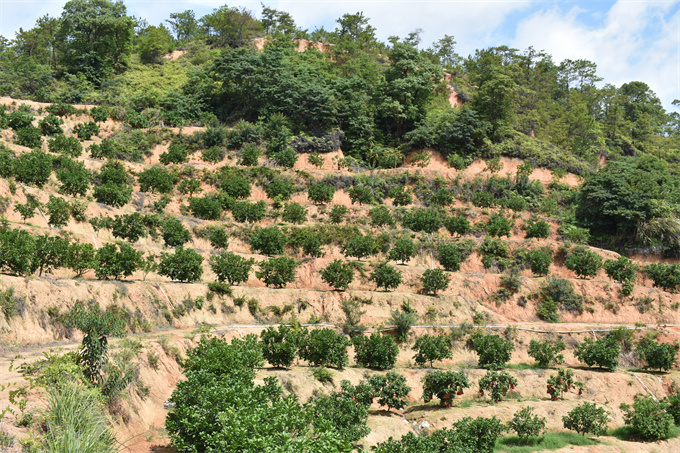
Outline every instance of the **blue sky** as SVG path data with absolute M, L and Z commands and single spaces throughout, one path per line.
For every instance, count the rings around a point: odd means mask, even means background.
M 446 34 L 455 36 L 458 52 L 465 57 L 479 48 L 500 45 L 506 45 L 523 50 L 530 46 L 548 52 L 557 63 L 565 59 L 585 58 L 598 63 L 598 73 L 607 82 L 618 86 L 632 80 L 647 82 L 670 111 L 672 99 L 680 99 L 680 0 L 652 1 L 569 1 L 565 0 L 543 1 L 521 0 L 468 1 L 456 0 L 395 1 L 364 0 L 360 1 L 298 1 L 266 1 L 267 6 L 290 12 L 300 27 L 311 30 L 321 26 L 333 30 L 337 18 L 346 13 L 363 12 L 377 30 L 380 39 L 385 40 L 390 35 L 404 36 L 419 27 L 423 30 L 421 46 L 426 47 Z M 58 16 L 65 1 L 0 0 L 0 34 L 11 39 L 19 27 L 30 28 L 38 17 L 44 14 Z M 127 0 L 128 14 L 144 18 L 151 24 L 162 23 L 170 13 L 193 9 L 199 17 L 222 5 L 223 1 L 201 0 L 167 1 L 153 0 Z M 244 6 L 258 15 L 262 9 L 258 0 L 229 3 L 230 6 Z

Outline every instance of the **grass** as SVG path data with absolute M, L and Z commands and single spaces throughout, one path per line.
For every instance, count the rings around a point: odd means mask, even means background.
M 626 425 L 610 430 L 608 434 L 620 440 L 627 441 L 644 441 L 644 439 L 641 439 L 636 430 L 631 426 Z M 680 436 L 680 426 L 672 425 L 668 438 L 668 439 L 673 438 Z
M 516 364 L 507 364 L 506 363 L 505 368 L 515 370 L 527 370 L 541 368 L 534 364 L 522 363 L 518 363 Z
M 597 441 L 575 433 L 567 432 L 548 432 L 542 437 L 535 437 L 529 438 L 528 444 L 522 444 L 519 437 L 515 436 L 506 436 L 498 439 L 495 446 L 495 451 L 514 453 L 526 453 L 538 451 L 554 450 L 563 448 L 569 445 L 580 446 L 590 446 L 600 444 Z

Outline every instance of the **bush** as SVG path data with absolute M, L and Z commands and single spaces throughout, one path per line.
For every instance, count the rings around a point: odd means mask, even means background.
M 59 134 L 63 135 L 63 131 L 61 127 L 64 123 L 62 119 L 56 116 L 52 115 L 48 115 L 39 121 L 39 128 L 41 129 L 42 135 L 50 136 L 59 135 Z
M 130 201 L 132 193 L 132 187 L 129 181 L 130 175 L 121 162 L 117 161 L 109 161 L 102 166 L 99 173 L 95 178 L 96 186 L 94 190 L 94 196 L 97 201 L 113 207 L 120 207 L 126 204 Z
M 291 181 L 286 178 L 277 178 L 272 181 L 266 188 L 267 197 L 273 200 L 277 198 L 282 201 L 286 201 L 290 199 L 292 195 L 296 192 L 296 187 Z
M 109 111 L 108 107 L 104 106 L 95 106 L 90 109 L 89 113 L 92 119 L 96 122 L 103 122 L 107 121 L 109 115 Z
M 21 155 L 14 163 L 14 167 L 13 171 L 17 181 L 30 185 L 34 185 L 39 188 L 42 188 L 49 178 L 52 170 L 52 157 L 42 151 L 36 150 Z
M 383 370 L 393 368 L 396 362 L 398 352 L 398 348 L 391 336 L 377 333 L 373 333 L 370 337 L 359 335 L 354 337 L 352 341 L 354 345 L 355 360 L 361 367 L 372 368 Z
M 180 164 L 188 162 L 188 153 L 186 148 L 184 145 L 173 143 L 168 146 L 168 151 L 164 152 L 159 155 L 159 159 L 160 163 L 164 165 L 168 165 L 172 163 L 176 164 Z
M 234 219 L 238 222 L 243 223 L 248 222 L 257 223 L 264 219 L 267 211 L 267 204 L 261 200 L 260 201 L 253 203 L 246 201 L 242 201 L 234 203 L 231 209 Z
M 371 220 L 371 224 L 373 227 L 394 226 L 394 219 L 388 207 L 383 205 L 372 208 L 369 212 L 369 216 Z
M 673 417 L 675 425 L 680 425 L 680 393 L 674 393 L 661 400 L 661 403 L 666 406 L 666 412 L 670 414 Z
M 95 268 L 95 273 L 98 279 L 119 279 L 122 277 L 128 277 L 141 267 L 143 253 L 135 250 L 128 244 L 118 244 L 108 243 L 97 250 L 96 258 L 97 264 Z
M 286 257 L 277 257 L 258 263 L 260 270 L 256 272 L 256 277 L 264 282 L 266 286 L 272 286 L 278 288 L 283 288 L 287 283 L 291 283 L 295 281 L 295 271 L 298 265 L 295 259 Z
M 402 282 L 402 275 L 397 269 L 384 262 L 377 265 L 371 273 L 370 278 L 376 285 L 378 289 L 382 287 L 386 291 L 396 289 Z
M 528 352 L 529 356 L 533 358 L 538 366 L 544 368 L 564 363 L 564 357 L 561 353 L 567 347 L 562 339 L 538 341 L 532 339 L 529 345 Z
M 576 358 L 590 366 L 596 365 L 599 367 L 612 371 L 618 366 L 618 357 L 620 353 L 620 346 L 613 337 L 606 336 L 595 341 L 590 338 L 587 338 L 579 344 L 574 354 Z
M 508 244 L 499 238 L 486 237 L 485 239 L 479 247 L 479 251 L 482 256 L 482 263 L 485 269 L 489 269 L 495 266 L 502 272 L 508 264 L 508 259 L 510 256 L 510 250 Z
M 536 276 L 544 276 L 549 274 L 550 272 L 549 268 L 553 261 L 552 250 L 548 247 L 543 247 L 541 248 L 531 250 L 528 255 L 528 259 L 532 273 Z
M 28 232 L 16 229 L 6 228 L 0 229 L 0 267 L 4 273 L 12 273 L 18 275 L 31 275 L 36 269 L 34 266 L 34 260 L 36 245 L 33 236 Z
M 675 292 L 680 283 L 680 264 L 674 263 L 670 264 L 662 263 L 653 263 L 645 266 L 645 274 L 653 281 L 653 286 L 661 288 L 666 291 Z
M 310 330 L 302 341 L 299 351 L 299 356 L 314 366 L 329 366 L 339 368 L 343 368 L 348 362 L 348 356 L 347 349 L 351 343 L 346 336 L 340 334 L 329 328 Z
M 16 131 L 17 137 L 16 143 L 22 146 L 34 149 L 38 149 L 42 147 L 42 137 L 40 128 L 29 126 L 20 129 Z
M 430 234 L 438 230 L 441 222 L 442 215 L 440 211 L 435 209 L 414 209 L 405 212 L 402 219 L 402 226 L 416 232 L 424 232 Z
M 241 151 L 241 157 L 239 163 L 240 165 L 249 166 L 254 166 L 258 165 L 258 160 L 261 154 L 260 150 L 256 145 L 250 144 L 246 144 Z
M 49 219 L 49 224 L 54 227 L 62 227 L 67 225 L 70 218 L 70 206 L 67 200 L 60 197 L 55 197 L 51 195 L 46 205 L 45 205 Z
M 378 399 L 378 404 L 382 406 L 387 406 L 388 410 L 392 408 L 400 410 L 404 408 L 408 403 L 406 399 L 411 388 L 406 385 L 406 378 L 402 375 L 392 371 L 388 371 L 385 375 L 371 375 L 368 380 L 369 385 L 373 388 L 374 394 Z
M 575 292 L 573 283 L 567 280 L 556 277 L 547 277 L 539 290 L 539 297 L 540 301 L 538 306 L 540 318 L 550 322 L 558 322 L 557 308 L 562 309 L 578 314 L 583 314 L 583 297 Z
M 74 161 L 70 159 L 62 161 L 62 166 L 57 170 L 56 174 L 58 181 L 62 184 L 59 188 L 60 192 L 66 194 L 74 196 L 81 195 L 83 197 L 91 185 L 92 181 L 92 177 L 90 173 L 85 167 L 84 162 Z
M 506 396 L 507 392 L 511 390 L 514 390 L 517 384 L 517 380 L 508 373 L 503 371 L 488 370 L 486 374 L 479 380 L 479 394 L 481 398 L 485 395 L 485 391 L 488 392 L 492 402 L 496 403 L 501 401 L 502 397 Z
M 373 191 L 370 187 L 362 185 L 354 185 L 346 191 L 350 198 L 352 204 L 358 203 L 359 205 L 368 204 L 372 204 L 376 202 L 375 197 Z
M 94 269 L 97 264 L 96 259 L 96 250 L 92 244 L 88 243 L 79 243 L 75 242 L 70 244 L 67 252 L 66 263 L 65 263 L 67 267 L 75 272 L 78 277 L 82 276 L 87 270 Z
M 59 134 L 52 139 L 48 141 L 48 148 L 50 152 L 64 155 L 76 158 L 82 155 L 82 144 L 74 137 L 67 137 L 63 134 Z
M 178 186 L 178 190 L 181 194 L 186 195 L 192 196 L 196 193 L 202 192 L 201 186 L 201 182 L 199 180 L 192 178 L 188 179 L 182 179 Z
M 417 255 L 416 243 L 408 236 L 401 236 L 395 240 L 392 247 L 387 254 L 387 259 L 395 261 L 400 261 L 402 265 L 409 261 Z
M 548 223 L 542 220 L 535 222 L 530 220 L 525 223 L 525 239 L 534 238 L 548 238 L 550 234 L 550 227 Z
M 245 177 L 231 175 L 228 177 L 224 177 L 220 182 L 220 190 L 230 196 L 236 199 L 245 199 L 251 196 L 252 189 L 251 184 Z
M 132 128 L 136 129 L 145 128 L 149 128 L 149 122 L 147 118 L 142 114 L 133 110 L 130 110 L 125 117 L 125 122 Z
M 428 269 L 423 272 L 420 279 L 423 286 L 423 293 L 429 295 L 436 295 L 438 291 L 443 291 L 448 287 L 450 280 L 450 276 L 444 273 L 443 269 Z
M 551 396 L 551 401 L 556 401 L 563 396 L 563 394 L 569 391 L 575 383 L 573 379 L 574 378 L 574 374 L 572 370 L 568 368 L 562 368 L 564 369 L 559 369 L 557 374 L 550 377 L 547 381 L 547 391 Z
M 364 236 L 357 235 L 350 238 L 343 243 L 341 247 L 341 253 L 346 257 L 355 257 L 358 261 L 359 259 L 373 255 L 376 246 L 374 237 L 368 234 Z
M 600 255 L 583 247 L 576 247 L 569 255 L 565 261 L 565 267 L 573 272 L 581 278 L 595 277 L 602 266 L 603 260 Z
M 302 224 L 307 220 L 307 216 L 308 210 L 298 203 L 296 202 L 291 202 L 285 204 L 282 216 L 283 221 L 295 224 Z
M 222 213 L 222 206 L 219 199 L 214 194 L 201 197 L 189 197 L 189 208 L 192 215 L 197 218 L 207 220 L 219 220 Z
M 209 263 L 211 268 L 217 277 L 218 281 L 222 282 L 226 280 L 232 285 L 238 285 L 247 282 L 250 271 L 255 262 L 253 258 L 248 259 L 233 253 L 224 253 L 211 256 Z
M 277 331 L 274 327 L 269 327 L 261 333 L 261 346 L 264 359 L 274 367 L 290 367 L 295 360 L 302 337 L 301 333 L 285 325 L 280 325 Z
M 426 334 L 417 338 L 412 350 L 417 351 L 414 359 L 417 364 L 422 367 L 427 361 L 433 368 L 433 362 L 442 360 L 453 357 L 450 341 L 445 335 L 432 335 Z
M 642 439 L 655 441 L 671 437 L 671 430 L 674 424 L 674 419 L 672 415 L 666 412 L 665 405 L 648 396 L 646 397 L 635 397 L 632 407 L 622 402 L 620 407 L 624 414 L 624 421 L 626 425 L 630 426 Z
M 489 219 L 486 227 L 486 231 L 489 236 L 494 237 L 500 237 L 505 236 L 509 238 L 510 237 L 513 224 L 511 220 L 502 215 L 498 214 L 493 214 Z
M 326 204 L 331 202 L 336 190 L 334 186 L 321 182 L 310 184 L 308 188 L 308 196 L 309 200 L 316 204 Z
M 165 245 L 169 247 L 175 247 L 183 245 L 191 239 L 191 233 L 181 222 L 181 221 L 175 218 L 170 218 L 164 222 L 162 228 L 163 230 L 162 235 Z
M 90 122 L 77 124 L 73 127 L 73 131 L 77 136 L 81 140 L 86 140 L 90 139 L 94 135 L 101 133 L 99 127 L 94 121 L 88 121 Z
M 298 156 L 295 152 L 291 147 L 287 147 L 280 151 L 273 154 L 272 157 L 273 161 L 278 165 L 287 168 L 293 168 L 296 162 L 297 162 Z
M 334 205 L 329 213 L 329 218 L 330 222 L 334 224 L 338 224 L 345 220 L 348 210 L 346 206 L 340 205 Z
M 630 295 L 636 278 L 636 273 L 640 267 L 627 257 L 621 256 L 616 260 L 609 259 L 604 262 L 605 270 L 608 276 L 618 282 L 624 284 L 624 295 Z
M 58 236 L 51 237 L 46 235 L 40 235 L 35 237 L 35 250 L 31 265 L 32 267 L 37 269 L 39 277 L 44 272 L 51 272 L 56 268 L 63 267 L 66 262 L 69 244 L 69 240 Z
M 423 380 L 423 399 L 427 404 L 435 395 L 440 401 L 440 406 L 451 407 L 453 399 L 458 395 L 463 395 L 464 389 L 470 387 L 470 383 L 464 370 L 458 372 L 448 371 L 431 371 L 427 372 Z
M 596 436 L 600 436 L 606 433 L 607 424 L 609 420 L 609 413 L 603 408 L 598 406 L 594 403 L 585 402 L 572 409 L 567 415 L 562 417 L 564 428 L 576 431 L 578 434 L 583 435 L 590 433 Z
M 138 213 L 137 212 L 127 215 L 116 215 L 110 224 L 113 236 L 119 238 L 127 240 L 134 243 L 142 237 L 146 237 L 147 233 L 147 229 L 143 217 Z
M 444 225 L 451 235 L 456 235 L 463 236 L 469 233 L 471 228 L 469 222 L 466 217 L 462 216 L 451 216 L 444 221 Z
M 646 362 L 645 368 L 657 369 L 660 371 L 667 371 L 677 364 L 676 349 L 674 345 L 666 343 L 660 343 L 653 339 L 645 337 L 639 341 L 634 354 Z
M 25 109 L 19 108 L 9 113 L 8 118 L 8 126 L 14 130 L 17 131 L 24 128 L 31 127 L 34 116 L 30 112 Z
M 138 179 L 140 186 L 140 190 L 143 192 L 148 192 L 165 194 L 173 192 L 174 186 L 178 182 L 178 177 L 161 166 L 155 165 L 138 174 Z
M 459 250 L 454 244 L 443 244 L 438 247 L 437 252 L 437 256 L 440 263 L 446 271 L 456 272 L 460 271 L 460 267 L 463 259 Z
M 408 187 L 402 186 L 395 186 L 390 188 L 388 192 L 388 196 L 392 198 L 394 206 L 407 206 L 411 204 L 413 200 L 411 191 Z
M 518 411 L 513 415 L 513 419 L 507 423 L 508 428 L 516 432 L 522 444 L 527 444 L 530 437 L 540 436 L 545 433 L 546 419 L 533 414 L 533 407 L 527 406 Z
M 158 268 L 158 274 L 169 277 L 171 280 L 190 283 L 198 281 L 201 277 L 203 272 L 202 261 L 203 263 L 203 257 L 192 249 L 184 249 L 182 245 L 175 248 L 175 254 L 161 253 L 160 262 Z
M 330 286 L 337 290 L 345 291 L 353 281 L 354 275 L 353 267 L 348 263 L 335 258 L 326 268 L 321 270 L 320 273 L 322 280 Z
M 514 344 L 510 341 L 503 338 L 498 335 L 483 335 L 476 337 L 473 341 L 473 347 L 479 358 L 479 366 L 484 368 L 495 369 L 501 368 L 511 359 L 511 353 L 514 349 Z
M 249 240 L 251 249 L 255 252 L 270 256 L 283 254 L 287 239 L 285 235 L 280 231 L 278 227 L 268 227 L 253 231 L 250 236 Z

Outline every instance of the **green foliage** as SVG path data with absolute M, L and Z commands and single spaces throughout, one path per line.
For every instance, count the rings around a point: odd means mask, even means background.
M 370 222 L 372 226 L 380 228 L 386 226 L 394 226 L 394 219 L 388 207 L 384 205 L 380 205 L 373 208 L 369 211 Z
M 528 259 L 532 273 L 536 276 L 544 276 L 549 274 L 550 272 L 549 268 L 553 261 L 552 250 L 548 247 L 542 247 L 530 251 L 528 255 Z
M 118 161 L 109 161 L 101 167 L 99 174 L 95 178 L 94 198 L 99 202 L 114 207 L 120 207 L 126 204 L 130 201 L 132 193 L 132 187 L 129 180 L 130 176 L 122 163 Z
M 510 341 L 505 339 L 498 335 L 481 335 L 473 339 L 473 347 L 479 358 L 478 362 L 480 367 L 491 369 L 496 369 L 501 368 L 511 359 L 511 353 L 514 349 L 514 344 Z
M 548 238 L 550 234 L 550 225 L 546 222 L 544 220 L 540 220 L 536 222 L 530 220 L 525 223 L 525 239 L 534 238 Z
M 213 194 L 212 194 L 201 197 L 189 197 L 189 208 L 193 216 L 200 219 L 209 220 L 219 220 L 222 213 L 222 206 L 219 199 Z
M 655 401 L 651 396 L 641 397 L 634 397 L 632 408 L 629 404 L 622 403 L 620 407 L 624 414 L 623 415 L 625 424 L 631 427 L 639 437 L 645 440 L 656 441 L 670 437 L 672 428 L 674 424 L 674 419 L 672 415 L 666 412 L 664 403 Z
M 128 277 L 142 266 L 142 252 L 134 250 L 130 245 L 124 243 L 117 245 L 112 243 L 108 243 L 97 250 L 96 257 L 97 264 L 95 268 L 95 273 L 99 279 L 119 279 L 122 277 Z
M 436 295 L 438 291 L 443 291 L 448 287 L 450 280 L 450 275 L 445 274 L 443 270 L 438 268 L 436 269 L 426 269 L 423 273 L 420 278 L 423 288 L 423 294 Z
M 245 258 L 239 255 L 232 253 L 224 253 L 211 256 L 209 263 L 211 268 L 220 282 L 227 281 L 233 285 L 238 285 L 247 282 L 250 271 L 255 262 L 254 258 Z
M 51 194 L 49 200 L 45 205 L 49 219 L 50 226 L 58 227 L 62 227 L 67 225 L 70 218 L 70 206 L 67 200 L 60 197 L 56 197 Z
M 92 181 L 92 177 L 90 171 L 87 170 L 83 162 L 68 159 L 62 161 L 61 166 L 56 173 L 57 178 L 61 184 L 60 188 L 60 192 L 70 195 L 75 196 L 79 195 L 84 196 L 91 185 Z
M 86 123 L 78 123 L 73 127 L 73 131 L 80 140 L 86 140 L 90 139 L 93 135 L 97 135 L 100 133 L 100 129 L 98 125 L 94 121 L 90 121 Z
M 332 200 L 336 190 L 334 186 L 332 185 L 321 182 L 317 182 L 315 183 L 311 183 L 308 187 L 308 191 L 307 195 L 309 199 L 314 203 L 320 205 L 330 203 Z
M 510 250 L 508 244 L 499 238 L 486 237 L 485 239 L 479 247 L 478 251 L 482 254 L 482 263 L 485 269 L 489 269 L 495 266 L 501 271 L 504 270 L 508 263 L 508 259 L 510 256 Z
M 444 221 L 444 225 L 451 235 L 457 235 L 462 236 L 467 235 L 470 231 L 470 224 L 466 217 L 462 216 L 451 216 Z
M 392 266 L 384 262 L 382 262 L 375 266 L 370 275 L 370 279 L 375 283 L 378 289 L 382 287 L 386 292 L 397 288 L 402 282 L 402 273 Z
M 10 273 L 18 275 L 30 275 L 37 269 L 34 267 L 35 241 L 31 234 L 22 230 L 7 228 L 2 228 L 0 231 L 0 267 L 4 273 Z
M 409 332 L 410 332 L 412 326 L 416 323 L 418 319 L 417 315 L 413 311 L 408 303 L 404 303 L 401 310 L 392 310 L 390 320 L 389 318 L 389 323 L 395 327 L 397 331 L 397 340 L 403 343 L 407 341 Z
M 302 224 L 307 220 L 307 216 L 308 210 L 298 203 L 296 202 L 290 202 L 285 204 L 284 209 L 282 215 L 282 220 L 286 222 L 297 224 Z
M 34 185 L 41 189 L 48 180 L 52 170 L 52 160 L 51 156 L 39 150 L 35 150 L 21 155 L 14 163 L 14 167 L 13 172 L 17 181 L 30 185 Z
M 268 227 L 266 228 L 258 229 L 253 231 L 250 236 L 249 241 L 252 251 L 260 253 L 270 256 L 283 254 L 285 246 L 288 240 L 286 236 L 282 233 L 280 229 L 276 227 Z
M 680 264 L 674 263 L 652 263 L 645 266 L 644 270 L 647 276 L 652 279 L 654 287 L 658 287 L 670 292 L 675 292 L 680 284 Z
M 237 199 L 245 199 L 251 196 L 252 189 L 251 184 L 245 177 L 231 175 L 228 177 L 224 177 L 220 182 L 220 190 L 230 196 Z
M 383 375 L 376 374 L 372 375 L 368 378 L 368 384 L 373 388 L 374 394 L 377 399 L 378 404 L 382 406 L 387 406 L 388 410 L 394 408 L 400 410 L 404 408 L 408 403 L 406 399 L 411 389 L 406 383 L 406 377 L 393 371 L 389 371 Z
M 543 341 L 537 341 L 532 339 L 529 344 L 528 351 L 529 356 L 533 358 L 538 366 L 545 368 L 564 363 L 564 356 L 560 353 L 565 350 L 566 344 L 561 339 L 553 340 L 548 339 Z
M 297 261 L 295 259 L 287 257 L 277 257 L 258 263 L 260 270 L 256 272 L 256 277 L 264 282 L 268 286 L 272 286 L 278 288 L 282 288 L 288 283 L 293 283 L 295 280 L 295 272 L 298 265 Z
M 336 224 L 342 223 L 342 222 L 346 217 L 348 210 L 344 205 L 334 205 L 331 209 L 329 213 L 329 219 L 331 223 Z
M 175 218 L 168 218 L 162 225 L 162 235 L 165 246 L 174 247 L 181 246 L 188 242 L 191 238 L 191 232 L 183 225 L 181 221 Z
M 142 237 L 146 237 L 147 233 L 147 230 L 145 222 L 141 214 L 136 212 L 128 215 L 116 215 L 111 223 L 112 233 L 115 237 L 127 240 L 134 243 Z
M 442 361 L 442 360 L 453 357 L 453 353 L 449 339 L 444 335 L 432 335 L 426 334 L 417 338 L 412 350 L 416 351 L 414 359 L 417 364 L 422 367 L 428 362 L 432 368 L 433 366 L 433 361 Z
M 194 193 L 198 193 L 202 191 L 201 187 L 201 183 L 199 180 L 192 178 L 188 179 L 184 179 L 180 182 L 178 186 L 178 190 L 181 194 L 186 195 L 193 196 Z
M 630 292 L 625 295 L 629 295 L 636 278 L 636 273 L 640 267 L 627 257 L 621 256 L 617 260 L 609 259 L 604 262 L 604 268 L 608 276 L 618 282 L 623 284 L 625 288 L 630 287 Z
M 261 221 L 265 217 L 267 210 L 267 205 L 262 199 L 260 201 L 253 203 L 246 201 L 235 202 L 231 208 L 232 214 L 235 220 L 242 223 L 249 222 L 255 223 Z
M 51 237 L 46 235 L 35 236 L 35 249 L 32 266 L 38 269 L 40 276 L 44 271 L 51 272 L 57 268 L 63 267 L 67 259 L 69 244 L 69 240 L 61 237 L 55 236 Z
M 546 419 L 533 414 L 534 408 L 527 406 L 514 413 L 512 420 L 507 423 L 508 429 L 515 431 L 520 439 L 521 443 L 528 443 L 529 437 L 541 436 L 545 433 Z
M 558 369 L 557 374 L 551 376 L 547 381 L 547 391 L 551 396 L 551 401 L 556 401 L 572 388 L 575 383 L 574 380 L 574 372 L 568 368 Z
M 174 254 L 166 253 L 161 253 L 160 262 L 158 268 L 159 274 L 170 278 L 171 280 L 189 283 L 198 281 L 201 277 L 203 272 L 202 261 L 203 263 L 203 257 L 192 249 L 184 249 L 181 245 L 175 248 Z
M 396 186 L 390 188 L 388 192 L 388 196 L 392 198 L 394 206 L 406 206 L 410 205 L 413 201 L 412 192 L 408 187 L 400 186 Z
M 490 369 L 479 381 L 479 393 L 481 398 L 488 392 L 492 402 L 499 403 L 509 390 L 514 390 L 517 384 L 517 379 L 513 377 L 508 373 L 504 371 L 496 371 Z
M 296 357 L 299 345 L 301 341 L 301 332 L 281 324 L 277 330 L 270 326 L 261 333 L 261 346 L 264 359 L 274 367 L 290 367 L 293 363 Z
M 612 371 L 618 366 L 618 359 L 620 352 L 620 346 L 613 337 L 602 337 L 595 341 L 590 338 L 586 338 L 578 346 L 574 354 L 576 358 L 590 366 L 596 365 L 607 370 Z
M 354 347 L 355 357 L 355 361 L 363 367 L 384 370 L 393 368 L 396 362 L 398 351 L 398 347 L 391 336 L 377 333 L 373 333 L 368 337 L 361 335 L 355 336 L 352 340 Z
M 78 277 L 82 276 L 82 274 L 89 270 L 94 269 L 97 264 L 96 255 L 96 250 L 92 244 L 88 243 L 79 243 L 75 242 L 70 244 L 67 253 L 66 262 L 66 266 L 75 272 Z
M 22 146 L 34 149 L 40 149 L 42 146 L 42 138 L 41 129 L 32 126 L 28 126 L 20 129 L 16 131 L 17 138 L 16 143 Z
M 31 127 L 34 117 L 30 112 L 30 110 L 20 108 L 15 109 L 7 117 L 7 125 L 15 131 L 17 131 L 24 128 Z
M 563 424 L 565 428 L 575 431 L 579 434 L 584 435 L 590 433 L 596 436 L 600 436 L 606 433 L 607 424 L 609 420 L 609 413 L 603 408 L 598 406 L 594 403 L 585 402 L 580 404 L 573 409 L 565 416 L 563 416 Z
M 402 219 L 402 226 L 416 232 L 423 232 L 431 234 L 438 230 L 442 219 L 442 215 L 438 210 L 432 209 L 414 209 L 404 212 Z
M 581 278 L 594 277 L 596 276 L 602 266 L 603 260 L 600 255 L 584 247 L 577 247 L 570 252 L 565 261 L 565 267 L 575 273 Z
M 470 383 L 464 370 L 458 372 L 448 371 L 428 371 L 423 379 L 423 399 L 427 404 L 435 395 L 440 401 L 440 406 L 451 407 L 453 399 L 458 395 L 463 395 L 464 389 L 470 387 Z
M 653 339 L 644 337 L 638 342 L 635 352 L 637 356 L 646 362 L 645 368 L 657 369 L 660 371 L 668 371 L 677 364 L 677 353 L 676 348 L 674 345 L 667 343 L 660 343 Z
M 350 238 L 341 245 L 341 253 L 346 257 L 352 257 L 357 258 L 357 260 L 373 255 L 376 246 L 374 237 L 369 234 L 365 235 L 358 234 Z
M 445 243 L 440 245 L 437 250 L 437 256 L 441 265 L 442 265 L 446 271 L 456 272 L 460 271 L 460 266 L 474 250 L 474 242 L 462 241 L 451 243 Z
M 666 412 L 669 413 L 673 417 L 675 425 L 680 425 L 680 393 L 674 393 L 666 397 L 661 400 L 661 403 L 666 406 Z
M 188 153 L 187 149 L 183 144 L 173 143 L 168 146 L 168 151 L 164 152 L 159 155 L 159 161 L 164 165 L 168 165 L 173 163 L 178 164 L 186 163 L 188 160 Z
M 257 166 L 259 158 L 261 153 L 259 148 L 252 144 L 246 144 L 241 151 L 241 158 L 239 162 L 240 165 L 249 166 Z
M 559 322 L 559 317 L 557 311 L 559 309 L 566 310 L 578 314 L 583 314 L 583 297 L 575 292 L 573 283 L 565 279 L 554 277 L 547 277 L 539 289 L 539 303 L 537 307 L 537 313 L 541 319 L 551 322 Z
M 90 109 L 89 112 L 90 115 L 93 120 L 98 123 L 104 122 L 108 119 L 109 115 L 109 108 L 100 104 L 99 106 L 95 106 Z
M 408 236 L 401 236 L 395 240 L 387 255 L 387 259 L 395 261 L 400 261 L 402 265 L 409 261 L 417 255 L 417 250 L 416 245 L 412 239 Z
M 58 134 L 52 139 L 48 141 L 48 148 L 51 153 L 56 153 L 75 158 L 80 156 L 82 153 L 82 146 L 78 140 L 74 137 L 67 137 L 62 134 Z
M 351 343 L 344 335 L 337 333 L 333 330 L 328 328 L 324 328 L 309 331 L 302 341 L 299 350 L 299 356 L 314 366 L 329 366 L 337 368 L 343 368 L 348 362 L 348 358 L 347 349 Z
M 52 115 L 48 115 L 39 121 L 39 128 L 41 129 L 42 135 L 51 136 L 59 135 L 63 135 L 63 131 L 61 127 L 64 123 L 62 119 L 56 116 Z
M 285 178 L 277 178 L 272 181 L 265 189 L 268 197 L 273 200 L 277 198 L 282 201 L 286 201 L 290 199 L 292 195 L 296 192 L 296 188 L 294 184 L 289 179 Z
M 140 186 L 140 190 L 144 192 L 148 192 L 165 194 L 173 192 L 174 186 L 178 180 L 177 176 L 159 165 L 155 165 L 138 174 L 138 179 Z
M 335 289 L 343 291 L 347 290 L 354 278 L 354 271 L 352 266 L 348 263 L 338 259 L 335 259 L 319 272 L 323 281 Z
M 505 236 L 510 237 L 511 232 L 513 224 L 510 219 L 502 215 L 498 214 L 493 214 L 489 219 L 486 227 L 486 231 L 489 236 L 494 237 L 500 237 Z

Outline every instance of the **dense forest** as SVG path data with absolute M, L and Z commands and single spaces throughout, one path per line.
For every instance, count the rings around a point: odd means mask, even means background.
M 454 399 L 477 381 L 479 391 L 456 408 L 490 406 L 538 387 L 529 372 L 548 373 L 549 401 L 596 395 L 594 381 L 616 375 L 617 366 L 675 372 L 680 343 L 663 342 L 660 334 L 619 327 L 595 338 L 521 337 L 510 325 L 498 336 L 483 328 L 493 315 L 513 319 L 504 308 L 516 302 L 526 323 L 596 322 L 634 307 L 638 315 L 653 313 L 658 295 L 658 325 L 680 307 L 675 295 L 680 282 L 680 112 L 668 112 L 644 80 L 613 86 L 598 76 L 596 61 L 556 60 L 543 51 L 499 46 L 459 56 L 454 35 L 447 35 L 423 49 L 419 30 L 381 42 L 364 13 L 342 15 L 333 30 L 302 30 L 290 14 L 263 6 L 261 18 L 242 7 L 223 6 L 200 18 L 191 10 L 174 13 L 157 26 L 127 14 L 125 4 L 108 0 L 70 0 L 59 17 L 44 16 L 11 39 L 0 37 L 0 273 L 10 282 L 0 296 L 4 323 L 33 322 L 55 339 L 82 340 L 79 352 L 51 353 L 18 370 L 49 401 L 41 419 L 26 409 L 30 390 L 16 391 L 8 398 L 18 427 L 30 429 L 23 451 L 118 451 L 110 420 L 126 423 L 120 395 L 150 398 L 139 371 L 177 369 L 165 425 L 166 440 L 178 451 L 291 452 L 346 452 L 367 449 L 384 453 L 501 452 L 502 432 L 517 432 L 515 443 L 542 445 L 546 422 L 526 407 L 505 424 L 496 417 L 463 417 L 425 435 L 384 436 L 365 441 L 376 413 L 387 418 L 422 398 L 415 414 L 451 409 Z M 563 427 L 577 432 L 577 438 L 550 432 L 568 444 L 596 445 L 583 434 L 604 435 L 611 418 L 628 426 L 617 435 L 627 441 L 669 439 L 680 433 L 680 387 L 666 383 L 667 398 L 639 398 L 613 415 L 589 401 L 565 411 Z M 128 338 L 109 356 L 109 338 L 187 325 L 191 319 L 198 326 L 183 351 L 160 340 L 157 349 Z M 88 287 L 88 301 L 70 297 L 42 302 L 19 293 L 19 281 L 30 293 L 46 278 Z M 213 336 L 205 319 L 262 324 L 261 333 L 231 340 Z M 333 385 L 302 399 L 289 378 L 303 361 L 315 383 Z M 153 283 L 165 298 L 130 296 L 126 285 L 134 277 L 135 284 Z M 334 384 L 332 375 L 349 369 L 349 350 L 363 375 Z M 414 360 L 423 384 L 417 399 L 402 372 L 413 381 Z M 368 336 L 361 319 L 368 309 L 376 332 Z M 513 351 L 536 361 L 509 365 Z M 421 320 L 430 330 L 416 339 L 413 327 Z M 604 371 L 578 368 L 578 381 L 569 365 L 579 362 Z M 516 162 L 512 172 L 503 172 L 503 162 Z M 550 175 L 542 181 L 533 176 L 538 169 Z M 112 282 L 126 290 L 106 292 Z M 123 307 L 125 295 L 137 308 Z M 460 323 L 445 332 L 442 323 Z M 0 429 L 0 445 L 10 436 Z

